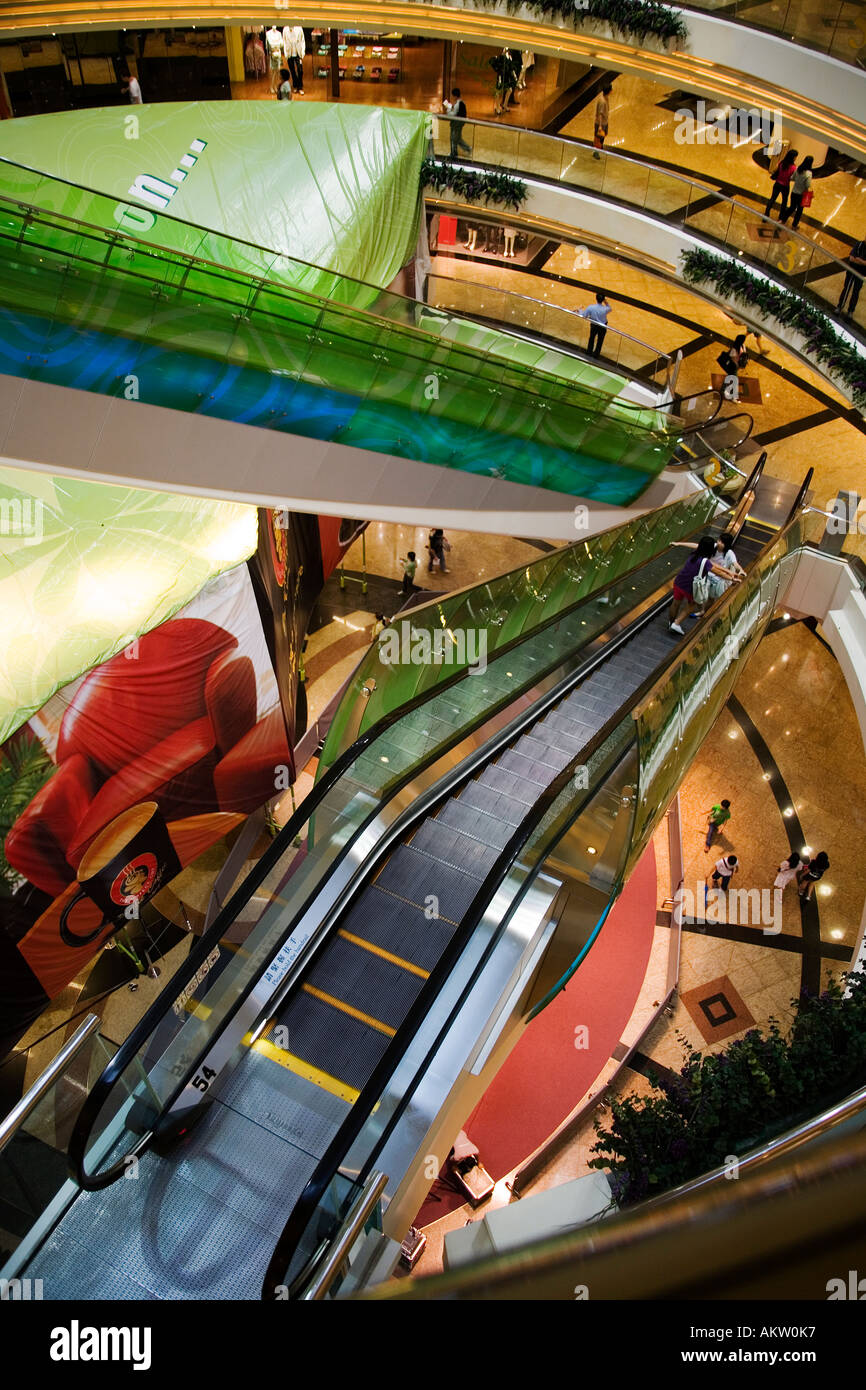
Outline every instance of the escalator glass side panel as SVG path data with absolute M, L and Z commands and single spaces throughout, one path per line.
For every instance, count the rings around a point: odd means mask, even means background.
M 716 507 L 715 498 L 702 491 L 611 530 L 576 543 L 494 579 L 468 593 L 459 592 L 412 610 L 405 620 L 398 618 L 361 662 L 334 716 L 319 763 L 320 777 L 362 732 L 406 703 L 421 689 L 429 689 L 478 663 L 479 651 L 489 663 L 505 645 L 529 633 L 583 596 L 589 595 L 708 522 Z M 421 660 L 426 651 L 435 659 Z M 412 660 L 413 648 L 419 659 Z
M 800 515 L 762 553 L 743 581 L 727 594 L 692 641 L 685 646 L 671 668 L 635 712 L 640 750 L 639 806 L 628 871 L 639 858 L 658 819 L 673 798 L 682 776 L 682 768 L 690 763 L 730 694 L 745 660 L 762 635 L 787 580 L 802 542 L 803 523 Z
M 117 1049 L 97 1031 L 87 1039 L 26 1116 L 0 1152 L 0 1273 L 14 1270 L 15 1252 L 26 1240 L 66 1183 L 68 1175 L 66 1149 L 69 1135 L 86 1093 Z

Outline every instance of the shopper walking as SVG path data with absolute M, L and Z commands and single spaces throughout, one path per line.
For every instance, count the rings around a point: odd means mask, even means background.
M 706 814 L 708 826 L 705 843 L 705 852 L 709 852 L 716 835 L 724 824 L 731 819 L 730 799 L 722 799 L 720 803 L 712 806 Z
M 131 104 L 143 104 L 143 99 L 140 85 L 137 78 L 134 75 L 130 74 L 122 79 L 124 86 L 124 95 L 127 95 Z
M 812 190 L 813 164 L 813 156 L 806 156 L 794 174 L 790 186 L 790 204 L 787 210 L 782 212 L 779 219 L 780 223 L 785 223 L 790 215 L 792 217 L 791 226 L 793 231 L 798 228 L 803 210 L 811 205 L 813 196 Z
M 467 111 L 466 105 L 462 98 L 460 89 L 456 87 L 451 90 L 451 100 L 443 103 L 446 111 L 450 117 L 450 153 L 452 159 L 457 158 L 459 150 L 463 149 L 467 154 L 471 153 L 471 147 L 462 137 Z
M 808 901 L 811 897 L 816 883 L 821 879 L 826 871 L 830 866 L 829 858 L 824 851 L 820 851 L 814 858 L 804 863 L 797 872 L 798 890 L 800 898 Z
M 838 312 L 843 313 L 848 317 L 852 318 L 856 310 L 863 281 L 863 277 L 866 272 L 866 239 L 857 242 L 850 252 L 845 263 L 850 267 L 846 273 L 837 308 Z
M 594 158 L 601 159 L 601 150 L 608 133 L 609 125 L 609 97 L 613 86 L 608 85 L 603 88 L 596 101 L 594 117 L 594 135 L 593 142 L 595 147 Z
M 790 856 L 779 864 L 774 881 L 774 888 L 784 891 L 797 876 L 798 870 L 801 864 L 800 856 L 795 850 Z
M 717 860 L 711 875 L 712 885 L 715 889 L 721 887 L 723 892 L 728 893 L 733 876 L 738 870 L 738 857 L 734 854 L 730 854 Z
M 611 312 L 611 307 L 607 302 L 605 292 L 599 290 L 596 294 L 596 302 L 578 311 L 579 316 L 589 320 L 590 324 L 587 350 L 590 356 L 600 357 L 602 345 L 606 334 L 607 319 Z
M 409 594 L 415 590 L 414 580 L 417 567 L 417 557 L 414 551 L 409 550 L 406 557 L 399 557 L 403 572 L 402 585 L 402 594 Z
M 447 573 L 445 561 L 445 549 L 450 550 L 450 546 L 441 528 L 434 528 L 429 533 L 427 546 L 429 555 L 428 572 L 432 572 L 434 560 L 438 560 L 440 573 Z
M 780 220 L 783 220 L 788 206 L 790 185 L 796 170 L 797 150 L 789 150 L 780 162 L 773 176 L 773 190 L 765 208 L 764 216 L 769 217 L 772 208 L 777 199 L 781 199 L 780 206 Z
M 697 604 L 701 609 L 711 596 L 707 582 L 710 575 L 716 575 L 727 580 L 735 581 L 739 577 L 715 561 L 716 541 L 712 536 L 706 536 L 701 539 L 685 564 L 674 579 L 672 601 L 669 617 L 669 629 L 678 635 L 685 635 L 679 621 L 689 606 Z

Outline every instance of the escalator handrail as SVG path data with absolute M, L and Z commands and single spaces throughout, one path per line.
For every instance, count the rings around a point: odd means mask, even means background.
M 587 765 L 621 724 L 640 707 L 652 690 L 666 678 L 650 674 L 637 690 L 611 716 L 602 727 L 545 789 L 499 855 L 472 901 L 460 925 L 424 985 L 298 1199 L 276 1245 L 263 1284 L 262 1299 L 272 1299 L 284 1284 L 284 1278 L 310 1220 L 382 1095 L 384 1088 L 429 1010 L 431 997 L 435 997 L 484 915 L 494 895 L 530 837 L 578 767 Z M 359 1171 L 357 1182 L 362 1185 L 404 1110 L 427 1063 L 423 1062 L 412 1083 L 407 1086 Z M 449 1029 L 454 1012 L 464 1002 L 498 938 L 493 936 L 427 1054 L 427 1058 L 435 1051 Z M 757 569 L 765 556 L 788 534 L 796 519 L 795 514 L 760 550 L 750 569 Z M 731 604 L 735 590 L 733 586 L 712 608 L 714 621 L 721 609 Z M 573 813 L 577 817 L 598 789 L 588 789 Z M 685 653 L 675 654 L 666 672 L 683 660 Z M 667 597 L 649 612 L 653 615 L 668 603 Z M 694 630 L 699 632 L 708 618 L 705 614 Z
M 702 420 L 691 425 L 684 424 L 680 434 L 680 438 L 688 438 L 703 429 L 708 425 L 716 421 L 725 402 L 723 389 L 710 387 L 684 396 L 676 396 L 674 402 L 677 418 L 681 418 L 681 412 L 684 404 L 697 400 L 704 396 L 715 397 L 715 408 L 712 413 Z
M 426 342 L 442 343 L 441 335 L 432 333 L 414 323 L 400 323 L 389 317 L 335 298 L 324 296 L 301 286 L 267 278 L 267 274 L 246 274 L 233 267 L 187 251 L 180 251 L 137 235 L 125 229 L 110 230 L 69 214 L 38 207 L 0 191 L 0 203 L 20 209 L 26 222 L 53 219 L 96 236 L 102 244 L 131 242 L 147 253 L 179 260 L 191 268 L 199 267 L 226 275 L 236 282 L 246 281 L 250 287 L 266 288 L 271 295 L 299 296 L 317 305 L 322 313 L 328 310 L 342 312 L 392 329 L 397 328 Z M 350 276 L 293 257 L 287 253 L 271 250 L 226 233 L 209 231 L 198 224 L 161 212 L 160 217 L 211 236 L 215 236 L 256 250 L 349 283 L 353 286 L 402 301 L 411 308 L 407 311 L 414 318 L 417 310 L 438 313 L 445 319 L 460 321 L 461 316 Z M 589 389 L 585 385 L 553 372 L 544 371 L 536 374 L 535 378 L 573 396 Z M 616 404 L 617 410 L 624 413 L 623 425 L 634 425 L 638 412 L 645 413 L 659 408 L 622 400 L 617 394 L 605 398 L 605 406 Z M 489 361 L 488 355 L 470 345 L 448 342 L 458 355 L 476 364 Z M 22 242 L 20 236 L 15 243 L 34 250 L 43 249 L 67 261 L 75 259 L 71 254 L 51 247 L 41 248 L 36 241 Z M 107 195 L 85 185 L 71 183 L 54 175 L 41 175 L 105 200 Z M 671 432 L 660 423 L 652 426 L 641 425 L 647 434 L 668 436 Z M 5 163 L 34 172 L 29 166 L 17 164 L 0 156 L 0 166 Z M 207 298 L 223 304 L 234 304 L 208 292 Z M 531 392 L 540 399 L 546 399 L 549 393 L 543 390 Z M 512 365 L 511 359 L 493 354 L 505 366 Z M 138 210 L 138 205 L 121 199 L 121 205 Z M 123 270 L 124 275 L 142 278 L 137 271 Z M 78 257 L 81 261 L 98 267 L 101 263 Z M 267 309 L 256 308 L 257 313 L 273 317 Z M 628 412 L 635 412 L 635 420 L 628 419 Z M 0 240 L 11 240 L 0 232 Z M 469 366 L 457 368 L 468 373 Z M 562 398 L 558 395 L 553 398 L 559 403 Z M 121 267 L 102 267 L 117 270 Z M 182 285 L 168 287 L 182 289 Z
M 382 717 L 356 738 L 314 786 L 207 928 L 188 956 L 115 1053 L 85 1098 L 71 1135 L 68 1150 L 70 1176 L 84 1189 L 95 1185 L 85 1166 L 91 1129 L 114 1085 L 182 993 L 213 948 L 218 944 L 243 907 L 287 851 L 322 801 L 363 752 L 395 723 L 468 676 L 468 669 L 459 670 Z M 496 659 L 566 617 L 578 607 L 629 577 L 663 552 L 659 551 L 569 605 L 503 646 Z M 107 1185 L 108 1173 L 121 1176 L 124 1164 L 122 1159 L 103 1174 L 99 1186 Z M 225 1028 L 255 982 L 237 999 L 222 1023 Z M 403 781 L 409 781 L 427 763 L 422 759 L 407 771 Z M 146 1132 L 130 1152 L 140 1152 L 152 1136 L 153 1131 Z M 603 535 L 624 529 L 622 523 L 597 534 Z M 427 761 L 431 761 L 443 751 L 433 749 Z M 659 511 L 680 505 L 683 499 L 678 499 Z M 514 573 L 527 569 L 525 565 L 516 567 Z

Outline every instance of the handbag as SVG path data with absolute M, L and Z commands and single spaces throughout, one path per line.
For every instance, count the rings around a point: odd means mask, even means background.
M 813 190 L 809 188 L 803 192 L 801 200 L 801 206 L 805 208 L 811 206 L 813 198 Z
M 692 596 L 694 601 L 701 605 L 705 604 L 711 596 L 711 590 L 709 578 L 704 572 L 705 566 L 710 562 L 706 559 L 701 561 L 701 567 L 698 573 L 693 580 L 692 585 Z

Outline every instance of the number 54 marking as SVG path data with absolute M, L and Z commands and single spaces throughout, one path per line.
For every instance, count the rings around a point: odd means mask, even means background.
M 203 1092 L 207 1091 L 211 1082 L 216 1074 L 215 1069 L 208 1067 L 203 1067 L 193 1079 L 191 1084 L 195 1088 Z

